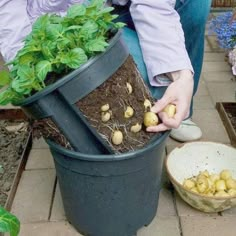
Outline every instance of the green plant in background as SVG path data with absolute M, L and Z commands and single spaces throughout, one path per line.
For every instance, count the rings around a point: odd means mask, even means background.
M 7 233 L 7 232 L 10 233 L 10 236 L 17 236 L 19 234 L 20 228 L 20 223 L 17 217 L 5 210 L 4 208 L 0 207 L 0 232 Z
M 125 25 L 119 22 L 112 21 L 118 17 L 118 15 L 111 15 L 112 7 L 104 7 L 104 0 L 92 0 L 90 5 L 86 6 L 82 4 L 78 4 L 74 5 L 69 8 L 65 17 L 61 17 L 56 15 L 44 15 L 37 19 L 32 28 L 32 32 L 26 37 L 24 46 L 17 54 L 13 61 L 7 64 L 11 66 L 10 72 L 3 71 L 0 75 L 0 87 L 4 88 L 0 92 L 0 104 L 5 105 L 11 102 L 18 102 L 34 93 L 43 89 L 48 85 L 47 80 L 49 75 L 56 74 L 63 75 L 68 74 L 71 70 L 79 68 L 82 64 L 86 63 L 88 59 L 99 53 L 103 52 L 109 44 L 108 41 L 111 36 L 112 31 L 117 30 Z

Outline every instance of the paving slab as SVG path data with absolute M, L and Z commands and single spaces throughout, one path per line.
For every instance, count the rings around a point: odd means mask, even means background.
M 162 217 L 177 216 L 176 210 L 175 207 L 174 200 L 172 192 L 172 189 L 162 188 L 159 195 L 159 201 L 158 205 L 157 214 L 158 217 Z
M 137 236 L 181 236 L 181 234 L 179 226 L 179 218 L 176 216 L 171 216 L 167 217 L 155 217 L 151 224 L 146 227 L 141 228 L 137 233 Z
M 218 61 L 225 61 L 226 59 L 226 53 L 224 52 L 217 52 L 219 53 L 211 52 L 205 52 L 204 57 L 204 62 L 207 61 L 213 62 Z
M 209 61 L 205 61 L 203 64 L 202 72 L 211 72 L 216 71 L 218 72 L 231 71 L 231 67 L 229 66 L 227 62 L 221 61 L 223 62 L 219 61 L 215 62 Z
M 19 236 L 83 236 L 75 230 L 68 222 L 64 221 L 61 222 L 52 222 L 24 224 L 21 225 L 21 228 Z
M 236 231 L 235 221 L 236 223 L 236 217 L 220 217 L 222 216 L 214 217 L 202 217 L 200 216 L 196 217 L 192 217 L 186 216 L 188 217 L 181 217 L 180 219 L 182 230 L 183 236 L 235 236 L 236 234 L 235 229 Z
M 209 93 L 206 82 L 204 81 L 202 77 L 201 77 L 199 82 L 198 89 L 195 95 L 194 96 L 194 97 L 201 96 L 208 96 L 209 94 Z
M 203 72 L 202 75 L 202 79 L 207 82 L 227 82 L 233 84 L 233 81 L 235 84 L 235 79 L 231 71 L 222 71 L 218 72 L 212 71 L 210 72 Z
M 203 135 L 201 139 L 203 141 L 210 141 L 224 143 L 229 144 L 230 140 L 224 127 L 220 117 L 217 111 L 212 109 L 207 109 L 209 110 L 195 110 L 193 114 L 193 121 L 197 123 L 201 129 L 203 133 Z
M 20 219 L 21 223 L 29 223 L 33 222 L 46 221 L 48 220 L 51 203 L 51 200 L 54 187 L 55 179 L 55 170 L 51 169 L 45 170 L 36 170 L 24 171 L 19 184 L 14 200 L 11 211 L 14 214 Z
M 44 148 L 49 149 L 49 147 L 43 138 L 42 137 L 38 139 L 36 137 L 33 141 L 32 149 L 46 149 Z
M 55 167 L 54 163 L 53 158 L 49 149 L 32 149 L 30 152 L 28 160 L 26 166 L 25 170 L 42 169 L 46 169 L 55 168 Z
M 214 104 L 216 104 L 216 102 L 236 102 L 236 82 L 228 83 L 223 83 L 208 82 L 207 85 L 210 95 L 212 98 Z
M 211 109 L 215 109 L 215 105 L 213 105 L 212 98 L 209 96 L 196 96 L 195 98 L 194 96 L 193 102 L 193 106 L 195 110 Z
M 65 212 L 63 206 L 60 190 L 58 182 L 57 183 L 56 188 L 55 195 L 52 206 L 51 216 L 50 217 L 50 221 L 57 221 L 66 220 Z

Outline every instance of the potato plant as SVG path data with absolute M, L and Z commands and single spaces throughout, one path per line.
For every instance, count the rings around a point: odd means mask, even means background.
M 0 93 L 0 104 L 5 105 L 11 102 L 18 102 L 45 88 L 49 82 L 57 79 L 86 63 L 88 59 L 99 53 L 103 52 L 109 44 L 110 34 L 125 25 L 122 23 L 114 23 L 113 19 L 117 19 L 117 15 L 111 14 L 113 7 L 104 7 L 104 0 L 92 0 L 90 5 L 76 4 L 71 6 L 68 10 L 66 16 L 62 17 L 57 15 L 49 14 L 43 15 L 36 20 L 32 27 L 32 32 L 25 38 L 23 48 L 19 50 L 14 60 L 8 63 L 10 67 L 10 72 L 3 71 L 0 75 L 0 88 L 3 87 Z M 58 74 L 51 79 L 49 77 L 54 74 Z

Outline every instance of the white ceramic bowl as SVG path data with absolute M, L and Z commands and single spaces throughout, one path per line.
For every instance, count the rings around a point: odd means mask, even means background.
M 198 175 L 200 171 L 208 170 L 210 174 L 211 173 L 220 173 L 223 169 L 227 169 L 231 171 L 233 179 L 236 179 L 236 149 L 232 147 L 223 144 L 211 142 L 191 142 L 183 145 L 183 146 L 175 148 L 167 157 L 165 163 L 168 175 L 174 187 L 181 197 L 184 200 L 193 207 L 202 211 L 207 212 L 219 212 L 230 208 L 236 206 L 236 197 L 218 197 L 204 196 L 186 189 L 182 185 L 185 178 L 187 178 Z

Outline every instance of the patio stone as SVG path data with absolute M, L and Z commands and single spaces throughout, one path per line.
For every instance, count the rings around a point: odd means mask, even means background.
M 193 106 L 195 110 L 208 109 L 215 109 L 215 106 L 214 106 L 210 96 L 196 96 L 195 98 L 194 96 L 193 102 Z
M 66 220 L 66 218 L 63 206 L 60 190 L 58 182 L 57 183 L 56 187 L 55 196 L 53 202 L 51 214 L 50 219 L 50 221 L 57 221 Z
M 228 82 L 232 84 L 233 84 L 232 81 L 234 80 L 233 75 L 231 71 L 224 72 L 223 70 L 223 72 L 219 71 L 221 72 L 216 71 L 218 72 L 212 71 L 214 72 L 203 72 L 202 74 L 203 80 L 205 80 L 207 82 Z
M 181 224 L 183 235 L 184 236 L 234 236 L 236 235 L 235 231 L 236 227 L 235 228 L 236 217 L 220 217 L 222 216 L 214 217 L 202 217 L 198 216 L 200 217 L 181 217 Z
M 179 193 L 175 192 L 176 205 L 177 211 L 178 216 L 191 216 L 200 217 L 198 216 L 204 217 L 208 217 L 213 216 L 215 217 L 219 215 L 216 213 L 205 213 L 198 210 L 192 207 L 183 200 L 182 199 L 178 194 Z
M 75 230 L 68 222 L 64 221 L 61 222 L 50 222 L 40 223 L 26 224 L 22 224 L 19 236 L 83 236 Z
M 169 216 L 167 217 L 155 217 L 151 224 L 146 227 L 141 228 L 137 233 L 137 236 L 179 236 L 181 235 L 179 227 L 179 221 L 178 217 L 174 216 Z
M 221 120 L 217 111 L 215 110 L 210 109 L 206 110 L 195 110 L 193 114 L 193 120 L 198 124 L 201 129 L 203 133 L 203 135 L 201 139 L 203 141 L 208 141 L 219 142 L 229 144 L 230 142 L 229 138 Z
M 222 83 L 208 82 L 207 85 L 213 101 L 215 105 L 216 102 L 236 102 L 235 94 L 236 92 L 236 84 L 235 82 L 229 83 Z
M 194 96 L 194 97 L 201 96 L 208 96 L 209 94 L 209 93 L 206 83 L 203 79 L 204 78 L 200 78 L 200 79 L 197 92 L 196 93 Z
M 30 152 L 30 153 L 26 166 L 26 170 L 35 169 L 46 169 L 55 168 L 52 155 L 51 154 L 49 149 L 32 149 Z
M 210 52 L 206 52 L 204 55 L 204 61 L 212 61 L 210 62 L 217 61 L 221 61 L 219 62 L 225 61 L 225 54 L 224 52 L 220 53 L 221 52 L 216 53 Z
M 162 217 L 177 216 L 175 208 L 174 200 L 173 195 L 170 189 L 164 188 L 162 188 L 159 195 L 159 201 L 158 205 L 157 214 L 158 217 Z
M 49 147 L 43 138 L 42 137 L 38 139 L 36 138 L 33 140 L 33 144 L 32 149 L 49 149 Z
M 14 200 L 11 211 L 14 214 L 19 217 L 21 223 L 26 223 L 43 221 L 47 221 L 49 216 L 49 211 L 51 203 L 51 198 L 53 191 L 55 180 L 55 171 L 51 169 L 52 170 L 38 170 L 24 171 L 19 184 Z
M 226 62 L 222 61 L 223 62 L 219 61 L 215 62 L 209 61 L 205 61 L 203 64 L 203 66 L 202 71 L 204 72 L 223 71 L 231 71 L 231 67 Z

